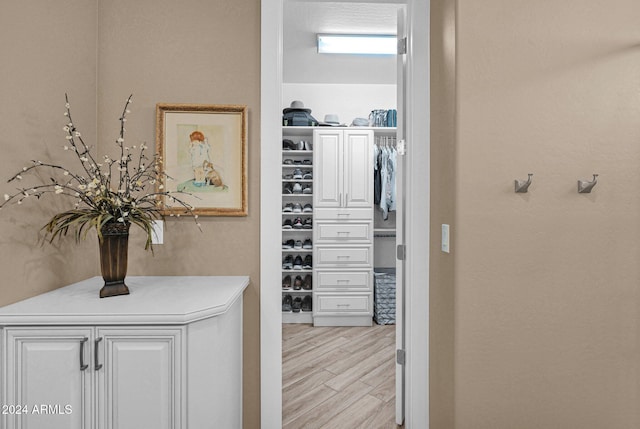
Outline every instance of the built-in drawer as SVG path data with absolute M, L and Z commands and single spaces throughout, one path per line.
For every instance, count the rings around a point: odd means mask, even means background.
M 316 220 L 335 220 L 340 221 L 363 220 L 373 220 L 373 209 L 331 208 L 315 208 L 313 215 Z
M 372 291 L 372 271 L 330 271 L 316 270 L 314 273 L 315 290 L 361 290 Z
M 368 267 L 372 266 L 372 246 L 352 247 L 328 247 L 316 246 L 314 254 L 314 267 Z
M 320 294 L 318 293 L 314 295 L 314 305 L 315 313 L 346 313 L 367 314 L 371 313 L 371 294 L 332 295 L 328 294 Z
M 372 222 L 346 223 L 339 223 L 328 221 L 316 221 L 314 229 L 315 233 L 315 238 L 314 243 L 318 244 L 327 243 L 343 242 L 354 243 L 370 243 L 372 239 Z

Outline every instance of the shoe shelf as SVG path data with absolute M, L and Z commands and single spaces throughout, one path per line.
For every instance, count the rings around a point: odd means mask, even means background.
M 305 211 L 284 211 L 285 206 L 302 208 L 306 205 L 311 206 L 313 195 L 313 150 L 302 150 L 282 149 L 282 225 L 289 224 L 296 224 L 295 219 L 300 218 L 303 223 L 303 227 L 297 227 L 282 228 L 281 238 L 283 243 L 290 240 L 302 242 L 311 241 L 313 237 L 313 228 L 304 228 L 304 222 L 313 219 L 313 209 Z M 282 289 L 282 302 L 283 306 L 282 319 L 283 323 L 313 323 L 313 309 L 294 311 L 285 311 L 285 298 L 290 303 L 297 298 L 304 300 L 313 299 L 313 289 L 294 289 L 292 284 L 288 289 Z M 293 259 L 299 258 L 304 261 L 307 256 L 311 257 L 313 253 L 313 248 L 304 248 L 282 247 L 282 262 L 290 255 Z M 283 286 L 286 276 L 290 277 L 290 284 L 298 276 L 312 278 L 313 268 L 297 269 L 282 266 L 281 269 Z M 300 141 L 310 142 L 311 132 L 291 133 L 283 131 L 283 138 L 289 139 L 296 143 Z M 307 193 L 299 192 L 293 193 L 293 188 L 305 188 L 309 188 Z M 300 174 L 300 170 L 303 177 L 306 173 L 307 178 L 293 178 L 294 174 Z

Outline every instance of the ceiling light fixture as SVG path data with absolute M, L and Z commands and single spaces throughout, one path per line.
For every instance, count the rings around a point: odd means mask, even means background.
M 395 55 L 397 52 L 397 39 L 395 35 L 354 34 L 317 34 L 317 41 L 318 53 L 351 54 L 380 55 Z

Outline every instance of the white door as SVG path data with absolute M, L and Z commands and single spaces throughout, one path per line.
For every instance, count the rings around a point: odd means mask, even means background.
M 3 407 L 3 427 L 8 429 L 29 428 L 68 429 L 88 429 L 92 427 L 91 383 L 92 378 L 90 361 L 92 333 L 91 329 L 47 329 L 40 327 L 36 329 L 10 328 L 6 330 L 5 338 L 6 352 L 5 373 L 7 377 L 4 388 L 7 395 L 0 402 Z
M 343 130 L 330 130 L 314 131 L 313 144 L 314 145 L 313 156 L 314 178 L 315 176 L 313 193 L 314 197 L 314 208 L 338 208 L 343 206 L 343 158 L 342 154 L 343 136 Z
M 404 254 L 405 236 L 404 232 L 405 212 L 404 186 L 405 178 L 405 170 L 404 166 L 405 158 L 404 151 L 405 123 L 405 107 L 406 93 L 405 88 L 406 56 L 402 49 L 406 44 L 401 41 L 406 39 L 407 35 L 405 23 L 406 19 L 406 9 L 403 7 L 398 9 L 397 37 L 399 41 L 399 51 L 397 59 L 397 129 L 396 188 L 397 199 L 396 204 L 396 244 L 399 248 L 396 263 L 396 347 L 397 351 L 396 366 L 396 422 L 399 426 L 403 423 L 405 414 L 405 369 L 404 360 L 406 345 L 404 332 L 405 322 L 405 304 L 404 300 L 405 294 L 405 259 Z
M 344 195 L 345 207 L 350 208 L 369 208 L 373 207 L 373 203 L 372 199 L 373 195 L 373 132 L 361 130 L 345 130 L 344 133 Z
M 98 381 L 98 420 L 100 429 L 138 429 L 142 428 L 169 429 L 180 427 L 181 413 L 181 360 L 180 351 L 181 331 L 177 329 L 164 329 L 160 330 L 131 328 L 132 329 L 98 329 L 96 340 L 96 370 Z

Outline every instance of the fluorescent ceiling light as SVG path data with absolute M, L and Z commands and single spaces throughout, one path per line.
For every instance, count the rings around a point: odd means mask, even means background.
M 318 34 L 317 39 L 318 53 L 356 54 L 383 55 L 395 55 L 397 52 L 397 43 L 395 35 L 379 35 L 357 34 Z

